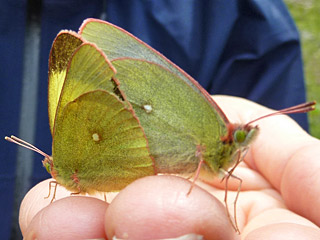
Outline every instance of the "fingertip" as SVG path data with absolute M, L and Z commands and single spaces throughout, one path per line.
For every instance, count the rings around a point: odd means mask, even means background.
M 48 196 L 49 192 L 49 183 L 53 181 L 53 179 L 48 179 L 39 183 L 30 190 L 25 196 L 20 206 L 19 219 L 20 228 L 23 235 L 34 217 L 41 210 L 49 205 L 52 199 L 53 195 L 54 188 L 51 189 L 51 194 L 52 195 Z M 56 193 L 56 198 L 57 200 L 70 195 L 70 191 L 69 193 L 64 187 L 58 186 Z
M 114 236 L 119 238 L 142 239 L 156 239 L 177 237 L 192 233 L 204 236 L 204 239 L 234 239 L 235 232 L 230 224 L 225 211 L 225 207 L 214 197 L 206 191 L 196 186 L 187 197 L 187 193 L 190 187 L 190 182 L 179 177 L 171 176 L 150 176 L 138 180 L 131 184 L 119 193 L 107 210 L 106 215 L 106 221 L 107 235 L 110 239 Z
M 104 223 L 104 217 L 108 204 L 98 199 L 92 197 L 76 196 L 71 196 L 53 202 L 41 210 L 35 215 L 27 229 L 25 231 L 24 236 L 31 236 L 35 239 L 80 239 L 101 238 L 105 238 Z

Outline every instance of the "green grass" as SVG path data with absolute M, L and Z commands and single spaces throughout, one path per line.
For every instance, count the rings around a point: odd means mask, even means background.
M 320 0 L 285 0 L 290 12 L 293 17 L 300 32 L 301 37 L 302 41 L 302 48 L 304 64 L 304 69 L 306 81 L 307 93 L 308 100 L 316 100 L 317 102 L 316 110 L 309 113 L 310 132 L 314 137 L 320 138 Z

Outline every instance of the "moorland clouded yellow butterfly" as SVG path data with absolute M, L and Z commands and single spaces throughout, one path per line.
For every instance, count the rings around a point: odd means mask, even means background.
M 31 145 L 15 137 L 6 139 L 34 150 L 44 155 L 43 165 L 57 182 L 74 193 L 85 193 L 119 191 L 137 178 L 160 173 L 194 176 L 195 181 L 200 175 L 213 176 L 224 175 L 228 179 L 241 160 L 249 145 L 255 139 L 260 129 L 251 122 L 247 124 L 232 124 L 206 91 L 186 73 L 154 49 L 124 30 L 104 21 L 93 19 L 86 19 L 80 28 L 79 32 L 61 31 L 54 41 L 49 58 L 49 81 L 48 100 L 49 124 L 53 139 L 52 156 L 47 155 Z M 285 109 L 266 116 L 281 114 L 311 111 L 315 103 L 312 102 Z

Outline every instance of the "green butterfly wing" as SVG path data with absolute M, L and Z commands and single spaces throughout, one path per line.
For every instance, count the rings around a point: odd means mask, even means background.
M 60 117 L 56 120 L 53 144 L 53 172 L 58 183 L 64 186 L 71 191 L 82 193 L 92 193 L 95 191 L 102 191 L 107 192 L 120 190 L 133 181 L 138 178 L 154 174 L 153 162 L 148 149 L 148 144 L 144 132 L 132 111 L 127 109 L 122 101 L 115 95 L 102 90 L 96 90 L 81 95 L 73 101 L 66 104 Z
M 195 171 L 199 163 L 199 157 L 196 157 L 197 147 L 201 146 L 204 159 L 211 172 L 218 173 L 220 168 L 227 169 L 234 161 L 230 158 L 236 149 L 234 144 L 227 145 L 221 142 L 221 137 L 227 135 L 227 130 L 221 117 L 201 95 L 194 91 L 178 76 L 159 65 L 145 61 L 134 59 L 122 59 L 111 61 L 117 70 L 116 78 L 120 83 L 119 88 L 125 95 L 124 97 L 130 102 L 144 129 L 149 143 L 150 151 L 155 160 L 155 164 L 157 172 L 170 173 L 191 173 Z
M 82 37 L 88 41 L 96 44 L 108 57 L 111 60 L 118 58 L 127 57 L 133 58 L 144 59 L 165 66 L 170 69 L 170 68 L 175 69 L 172 64 L 169 64 L 168 60 L 159 53 L 149 46 L 131 34 L 120 28 L 119 27 L 107 22 L 95 19 L 86 19 L 80 28 L 79 33 Z
M 98 51 L 94 45 L 90 43 L 83 43 L 75 52 L 69 63 L 67 74 L 61 93 L 57 110 L 56 114 L 58 119 L 62 110 L 67 103 L 73 100 L 78 97 L 82 94 L 94 90 L 99 89 L 112 90 L 115 86 L 111 80 L 113 75 L 115 74 L 115 70 L 102 52 Z
M 142 41 L 123 29 L 110 23 L 96 19 L 86 19 L 80 28 L 79 33 L 83 38 L 90 42 L 94 43 L 107 55 L 110 60 L 127 57 L 132 58 L 140 59 L 159 64 L 178 76 L 196 92 L 204 98 L 204 100 L 211 104 L 215 111 L 217 111 L 219 115 L 223 120 L 225 124 L 229 122 L 227 118 L 223 112 L 206 91 L 190 76 L 180 68 L 160 53 Z
M 209 172 L 218 173 L 221 168 L 228 169 L 234 162 L 233 156 L 237 148 L 234 143 L 224 144 L 221 140 L 222 136 L 227 136 L 228 132 L 227 126 L 229 122 L 226 116 L 209 95 L 198 83 L 182 70 L 161 54 L 131 34 L 120 28 L 104 21 L 93 19 L 87 19 L 80 28 L 79 34 L 88 41 L 93 42 L 110 58 L 117 71 L 116 79 L 120 82 L 120 90 L 132 105 L 146 133 L 151 153 L 155 160 L 157 172 L 174 173 L 190 173 L 195 171 L 199 163 L 199 158 L 196 154 L 197 148 L 201 146 L 206 164 Z
M 51 131 L 53 131 L 53 142 L 52 165 L 49 169 L 53 177 L 62 185 L 73 192 L 86 193 L 91 193 L 95 191 L 118 191 L 136 179 L 148 175 L 155 174 L 152 159 L 149 152 L 145 134 L 128 103 L 112 93 L 117 85 L 112 79 L 115 73 L 115 69 L 102 51 L 97 49 L 96 45 L 85 41 L 78 35 L 72 32 L 64 31 L 58 35 L 54 42 L 50 55 L 49 72 L 49 112 Z

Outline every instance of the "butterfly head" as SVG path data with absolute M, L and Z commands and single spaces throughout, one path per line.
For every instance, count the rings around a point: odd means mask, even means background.
M 233 131 L 233 139 L 236 145 L 241 146 L 239 147 L 244 147 L 248 145 L 255 139 L 258 134 L 259 130 L 258 126 L 255 126 L 245 125 L 238 128 Z
M 247 146 L 255 139 L 259 132 L 259 130 L 258 126 L 254 126 L 246 124 L 246 125 L 237 124 L 233 124 L 229 123 L 227 127 L 227 135 L 222 137 L 221 140 L 226 144 L 232 144 L 232 143 L 240 147 L 244 147 Z

